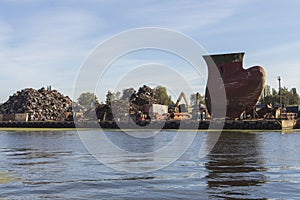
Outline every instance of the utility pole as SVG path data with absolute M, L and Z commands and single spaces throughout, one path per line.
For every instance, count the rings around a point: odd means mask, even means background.
M 279 94 L 280 108 L 280 117 L 281 119 L 282 109 L 282 100 L 281 85 L 281 78 L 282 77 L 278 76 L 279 86 Z

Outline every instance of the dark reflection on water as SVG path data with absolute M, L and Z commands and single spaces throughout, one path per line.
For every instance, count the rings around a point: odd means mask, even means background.
M 259 187 L 267 181 L 267 177 L 262 173 L 267 170 L 264 166 L 264 160 L 261 148 L 262 143 L 260 140 L 260 136 L 256 134 L 231 132 L 223 132 L 220 137 L 220 138 L 215 146 L 208 156 L 208 162 L 204 165 L 208 171 L 207 179 L 208 187 L 208 191 L 212 198 L 225 198 L 248 199 L 253 195 L 253 199 L 264 199 L 264 194 L 257 194 L 258 187 Z
M 75 131 L 61 132 L 10 132 L 0 131 L 0 199 L 268 199 L 300 199 L 299 193 L 300 189 L 300 132 L 282 135 L 284 134 L 267 132 L 251 133 L 228 132 L 222 133 L 219 141 L 207 157 L 199 160 L 198 153 L 206 133 L 198 133 L 194 143 L 182 157 L 168 167 L 151 173 L 139 174 L 130 174 L 123 172 L 114 171 L 96 160 L 86 151 Z M 172 140 L 177 133 L 173 131 L 164 131 L 155 137 L 147 139 L 126 139 L 122 132 L 107 132 L 114 143 L 127 150 L 147 152 L 156 150 Z M 122 162 L 139 162 L 133 157 L 124 157 Z M 154 163 L 150 159 L 145 159 L 140 162 L 149 162 L 149 166 Z
M 106 135 L 110 140 L 113 143 L 122 149 L 126 151 L 134 152 L 139 153 L 143 153 L 152 152 L 157 150 L 165 146 L 166 145 L 165 143 L 170 141 L 175 136 L 172 134 L 166 134 L 166 132 L 160 132 L 156 130 L 151 131 L 153 130 L 134 131 L 132 130 L 127 133 L 119 134 L 119 132 L 115 132 L 114 134 L 111 134 L 111 132 L 107 132 Z M 142 136 L 144 137 L 140 137 L 140 135 Z

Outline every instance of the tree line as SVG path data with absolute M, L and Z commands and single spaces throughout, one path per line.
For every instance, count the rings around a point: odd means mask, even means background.
M 269 85 L 266 85 L 264 89 L 263 93 L 260 99 L 260 102 L 264 104 L 272 104 L 273 106 L 280 105 L 280 95 L 282 100 L 282 105 L 286 106 L 295 105 L 299 105 L 300 103 L 300 98 L 296 88 L 293 88 L 289 90 L 287 87 L 282 87 L 280 90 L 280 91 L 270 87 Z
M 110 105 L 112 101 L 122 100 L 126 100 L 130 99 L 132 95 L 136 92 L 134 88 L 123 89 L 122 93 L 118 91 L 119 92 L 114 92 L 108 91 L 106 95 L 105 104 L 106 104 Z M 174 101 L 172 100 L 171 95 L 168 94 L 166 87 L 160 86 L 156 86 L 158 87 L 153 88 L 156 98 L 160 101 L 157 103 L 164 105 L 172 106 L 175 105 Z M 77 100 L 78 103 L 83 106 L 88 107 L 95 104 L 99 104 L 99 101 L 95 93 L 89 92 L 85 92 L 81 94 Z M 204 104 L 204 97 L 198 93 L 196 94 L 191 94 L 190 97 L 190 105 L 193 106 L 197 103 L 195 102 L 201 102 L 199 103 Z
M 259 101 L 263 104 L 271 104 L 274 106 L 280 106 L 280 92 L 282 99 L 282 104 L 286 106 L 293 105 L 300 105 L 300 98 L 296 88 L 288 89 L 287 87 L 283 87 L 280 91 L 270 87 L 269 85 L 266 85 L 261 96 Z M 122 93 L 120 92 L 115 92 L 107 91 L 105 103 L 110 105 L 112 101 L 123 99 L 122 100 L 130 99 L 131 95 L 135 93 L 135 91 L 132 87 L 127 89 L 124 89 Z M 174 102 L 171 97 L 167 92 L 166 88 L 162 86 L 158 86 L 153 89 L 157 98 L 159 99 L 159 103 L 163 105 L 173 106 Z M 94 93 L 86 92 L 81 94 L 77 100 L 79 104 L 89 107 L 92 104 L 100 104 L 97 97 Z M 193 106 L 198 102 L 205 105 L 204 96 L 197 94 L 191 94 L 190 99 L 190 105 Z

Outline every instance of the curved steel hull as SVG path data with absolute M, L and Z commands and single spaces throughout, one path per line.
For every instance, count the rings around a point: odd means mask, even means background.
M 208 66 L 208 82 L 217 77 L 221 77 L 223 81 L 226 95 L 226 118 L 238 118 L 244 111 L 248 112 L 252 110 L 261 95 L 264 88 L 266 77 L 264 69 L 260 66 L 255 66 L 248 69 L 243 69 L 243 59 L 244 53 L 235 53 L 231 54 L 223 54 L 217 55 L 203 56 Z M 208 87 L 206 87 L 205 99 L 209 114 L 211 112 L 211 99 Z M 216 73 L 216 71 L 211 70 L 213 64 L 217 67 L 219 75 L 213 74 L 211 73 Z

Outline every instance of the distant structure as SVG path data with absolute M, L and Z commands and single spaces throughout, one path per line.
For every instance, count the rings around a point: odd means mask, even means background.
M 208 66 L 208 82 L 215 81 L 212 79 L 222 78 L 224 84 L 226 96 L 227 106 L 226 117 L 234 119 L 239 117 L 244 112 L 248 113 L 252 111 L 263 91 L 265 84 L 266 77 L 264 69 L 260 66 L 251 67 L 247 70 L 243 69 L 243 62 L 244 52 L 240 53 L 233 53 L 227 54 L 209 55 L 203 56 Z M 205 99 L 208 111 L 211 115 L 212 106 L 211 108 L 211 97 L 207 86 L 206 89 Z M 219 75 L 213 74 L 217 71 L 213 71 L 215 65 L 218 70 Z M 223 87 L 221 85 L 216 87 Z
M 47 91 L 51 91 L 52 89 L 50 84 L 48 87 L 47 85 Z
M 277 79 L 279 83 L 279 91 L 278 89 L 279 93 L 278 91 L 279 95 L 280 108 L 282 108 L 282 98 L 281 85 L 281 78 L 282 77 L 278 76 L 278 79 Z

